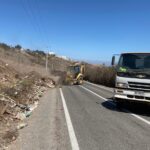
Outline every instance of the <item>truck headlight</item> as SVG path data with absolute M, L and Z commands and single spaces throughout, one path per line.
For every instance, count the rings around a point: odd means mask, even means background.
M 116 87 L 121 88 L 127 88 L 128 86 L 128 84 L 124 83 L 116 83 Z

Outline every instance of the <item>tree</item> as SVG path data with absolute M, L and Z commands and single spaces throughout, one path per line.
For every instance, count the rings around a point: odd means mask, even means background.
M 15 48 L 20 50 L 22 47 L 20 45 L 16 45 Z
M 10 49 L 10 46 L 4 43 L 0 43 L 0 47 L 6 50 Z
M 47 54 L 43 51 L 39 50 L 35 50 L 34 53 L 36 53 L 40 55 L 45 56 Z

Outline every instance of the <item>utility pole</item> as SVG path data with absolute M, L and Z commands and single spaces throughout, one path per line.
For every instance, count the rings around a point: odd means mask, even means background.
M 48 73 L 48 56 L 49 50 L 48 52 L 48 48 L 47 46 L 46 58 L 46 73 Z
M 46 73 L 48 70 L 48 54 L 46 52 Z

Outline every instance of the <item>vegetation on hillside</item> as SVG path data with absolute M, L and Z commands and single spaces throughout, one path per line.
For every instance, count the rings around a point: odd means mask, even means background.
M 115 83 L 115 69 L 112 67 L 110 67 L 98 65 L 97 66 L 95 65 L 86 64 L 85 75 L 85 80 L 87 80 L 91 82 L 107 86 L 112 87 L 114 87 Z
M 60 75 L 60 72 L 62 72 L 66 71 L 67 66 L 70 65 L 71 61 L 66 60 L 62 58 L 56 57 L 58 56 L 48 54 L 47 56 L 44 51 L 40 50 L 36 50 L 24 49 L 21 47 L 23 46 L 17 45 L 13 47 L 8 45 L 4 43 L 0 43 L 0 59 L 4 61 L 5 63 L 9 64 L 18 71 L 22 73 L 27 73 L 33 71 L 35 71 L 41 74 L 41 73 L 44 75 L 50 75 L 54 77 L 55 78 L 56 78 L 56 74 L 58 71 Z M 48 60 L 48 68 L 47 70 L 45 69 L 46 63 L 46 56 Z M 53 75 L 54 73 L 54 76 Z
M 61 77 L 66 69 L 66 67 L 72 62 L 50 55 L 47 57 L 46 53 L 40 50 L 33 50 L 35 51 L 29 49 L 25 50 L 19 44 L 13 47 L 8 45 L 4 43 L 0 43 L 0 130 L 1 128 L 0 137 L 0 149 L 4 149 L 8 144 L 16 139 L 18 135 L 18 129 L 22 128 L 22 124 L 24 127 L 26 124 L 24 121 L 25 118 L 31 115 L 31 113 L 37 105 L 40 98 L 44 93 L 44 92 L 50 88 L 52 88 L 62 80 Z M 48 69 L 45 68 L 46 64 L 46 56 L 48 59 Z

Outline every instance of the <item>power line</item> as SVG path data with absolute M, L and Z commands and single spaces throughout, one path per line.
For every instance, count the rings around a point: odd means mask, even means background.
M 24 10 L 27 15 L 28 18 L 29 16 L 29 19 L 31 23 L 31 24 L 33 27 L 35 31 L 36 32 L 40 34 L 39 38 L 43 44 L 44 41 L 42 37 L 42 33 L 37 23 L 36 23 L 34 15 L 30 7 L 29 5 L 28 7 L 28 2 L 25 0 L 26 1 L 22 0 L 21 0 L 22 4 L 22 6 Z
M 39 19 L 40 11 L 38 12 L 36 12 L 36 8 L 35 10 L 36 5 L 35 3 L 34 8 L 32 7 L 33 5 L 30 5 L 29 0 L 26 1 L 28 1 L 28 5 L 27 5 L 29 8 L 32 14 L 34 19 L 35 19 L 35 22 L 40 33 L 42 37 L 43 41 L 45 45 L 46 48 L 48 43 L 46 42 L 48 42 L 46 38 L 46 33 L 44 33 L 42 29 L 44 28 L 41 24 L 42 21 Z
M 49 41 L 46 35 L 46 32 L 45 33 L 41 31 L 46 31 L 43 24 L 43 26 L 42 28 L 40 22 L 42 22 L 42 18 L 40 12 L 40 8 L 37 2 L 38 1 L 33 1 L 35 2 L 34 9 L 30 4 L 28 0 L 25 1 L 28 3 L 24 3 L 26 2 L 22 0 L 23 7 L 25 11 L 31 20 L 31 23 L 35 29 L 39 32 L 41 41 L 45 44 L 46 50 L 47 51 L 46 54 L 46 59 L 45 57 L 46 61 L 45 63 L 46 67 L 46 72 L 48 72 L 48 46 L 47 48 Z M 38 11 L 36 11 L 35 6 L 36 6 Z M 34 19 L 34 23 L 33 21 Z
M 40 22 L 43 28 L 42 27 L 43 31 L 43 32 L 45 36 L 44 36 L 47 43 L 49 43 L 49 41 L 46 30 L 44 29 L 46 29 L 44 23 L 42 22 L 44 22 L 42 18 L 43 18 L 40 12 L 42 12 L 39 10 L 41 10 L 39 6 L 38 0 L 33 1 L 35 2 L 35 5 L 38 11 L 39 16 L 38 14 L 37 19 L 38 17 L 40 21 L 41 20 Z

